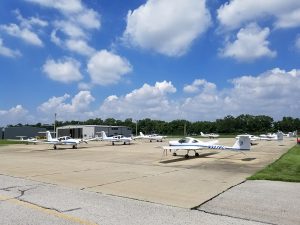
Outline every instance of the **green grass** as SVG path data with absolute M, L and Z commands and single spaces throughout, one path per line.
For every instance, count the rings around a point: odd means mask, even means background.
M 296 182 L 300 182 L 300 145 L 296 145 L 283 155 L 276 161 L 247 179 L 252 180 L 268 180 L 281 181 Z
M 4 140 L 0 140 L 0 146 L 12 144 L 22 144 L 23 142 L 18 141 Z

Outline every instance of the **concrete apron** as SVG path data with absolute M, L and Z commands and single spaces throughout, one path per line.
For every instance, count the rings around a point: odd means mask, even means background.
M 278 158 L 296 143 L 292 139 L 286 139 L 282 142 L 272 141 L 262 141 L 245 154 L 229 151 L 207 150 L 201 151 L 199 158 L 192 157 L 184 159 L 185 152 L 176 157 L 170 155 L 166 156 L 162 155 L 163 150 L 159 147 L 168 143 L 151 143 L 138 141 L 133 144 L 112 146 L 106 143 L 100 142 L 91 143 L 78 150 L 68 149 L 63 147 L 59 150 L 52 150 L 50 146 L 44 145 L 23 145 L 5 146 L 0 148 L 0 155 L 1 159 L 0 170 L 1 174 L 25 178 L 33 180 L 91 191 L 130 198 L 184 208 L 194 208 L 233 186 L 243 182 L 246 178 Z M 220 143 L 230 145 L 234 143 L 234 139 L 220 139 Z

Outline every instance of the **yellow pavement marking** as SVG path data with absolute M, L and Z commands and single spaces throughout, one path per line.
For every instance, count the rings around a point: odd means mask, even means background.
M 85 220 L 69 215 L 50 209 L 43 208 L 39 206 L 26 202 L 15 199 L 11 197 L 0 195 L 0 201 L 4 201 L 15 204 L 16 205 L 21 206 L 39 211 L 44 213 L 50 215 L 63 219 L 80 224 L 87 225 L 97 225 L 97 223 L 92 222 Z

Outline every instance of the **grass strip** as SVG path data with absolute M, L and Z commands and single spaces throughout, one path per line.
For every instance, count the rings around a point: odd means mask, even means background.
M 250 177 L 246 178 L 249 180 L 268 180 L 279 181 L 296 182 L 300 182 L 300 145 L 298 144 L 293 147 L 286 153 L 284 154 L 277 160 L 273 163 L 269 165 L 265 168 Z
M 3 139 L 5 140 L 0 140 L 0 146 L 3 145 L 18 144 L 22 144 L 26 142 L 17 141 L 7 140 Z

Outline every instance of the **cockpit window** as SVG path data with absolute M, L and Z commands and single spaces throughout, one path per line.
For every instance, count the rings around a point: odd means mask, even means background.
M 183 138 L 184 139 L 181 139 L 177 142 L 182 143 L 187 143 L 187 139 Z

